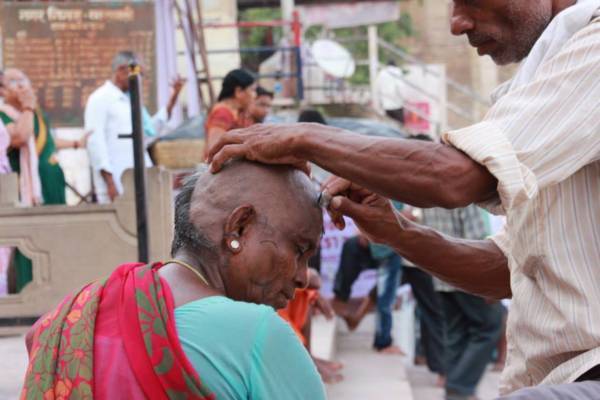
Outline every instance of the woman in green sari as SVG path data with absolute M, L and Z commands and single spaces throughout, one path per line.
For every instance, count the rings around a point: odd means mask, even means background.
M 10 136 L 10 146 L 8 152 L 8 156 L 12 170 L 19 174 L 20 194 L 21 203 L 27 206 L 42 204 L 49 205 L 66 204 L 65 191 L 66 186 L 64 174 L 55 155 L 56 149 L 55 142 L 49 130 L 50 126 L 47 118 L 36 104 L 36 98 L 29 80 L 21 71 L 14 69 L 7 69 L 2 77 L 3 91 L 5 102 L 0 108 L 0 118 L 6 126 Z M 31 261 L 17 250 L 14 259 L 15 284 L 14 291 L 19 292 L 26 284 L 32 280 L 32 268 Z

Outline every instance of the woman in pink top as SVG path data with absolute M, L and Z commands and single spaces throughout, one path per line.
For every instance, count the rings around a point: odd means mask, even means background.
M 7 155 L 7 151 L 10 143 L 10 137 L 3 123 L 0 120 L 0 174 L 11 172 L 11 171 Z M 8 266 L 12 249 L 8 247 L 0 247 L 0 296 L 5 296 L 7 293 L 7 276 Z

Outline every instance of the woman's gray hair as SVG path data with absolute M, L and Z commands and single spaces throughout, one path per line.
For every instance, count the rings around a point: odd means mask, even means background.
M 195 251 L 204 251 L 212 249 L 214 245 L 210 240 L 195 227 L 190 218 L 190 214 L 191 204 L 194 192 L 199 179 L 202 175 L 207 173 L 208 169 L 206 166 L 201 166 L 191 175 L 184 180 L 181 190 L 177 195 L 175 201 L 174 236 L 170 255 L 174 257 L 179 249 L 186 248 Z

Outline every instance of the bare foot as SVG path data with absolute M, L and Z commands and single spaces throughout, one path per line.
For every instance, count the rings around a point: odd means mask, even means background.
M 331 370 L 336 371 L 338 371 L 344 368 L 344 366 L 341 362 L 325 360 L 326 359 L 321 359 L 313 356 L 313 360 L 316 362 L 319 362 L 323 364 L 328 366 Z
M 344 378 L 342 374 L 337 372 L 343 367 L 341 363 L 333 362 L 313 357 L 313 360 L 322 379 L 324 383 L 330 384 L 334 384 L 339 382 L 343 380 Z
M 343 316 L 343 318 L 346 323 L 348 328 L 351 332 L 356 330 L 360 323 L 360 319 L 353 315 L 346 315 L 348 316 Z
M 385 348 L 377 350 L 378 352 L 382 354 L 397 355 L 404 356 L 406 355 L 398 346 L 392 345 Z

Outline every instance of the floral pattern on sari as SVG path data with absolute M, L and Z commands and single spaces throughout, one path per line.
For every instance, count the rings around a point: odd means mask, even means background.
M 56 309 L 39 319 L 30 332 L 32 343 L 29 355 L 30 360 L 25 379 L 21 399 L 61 400 L 66 399 L 94 399 L 94 332 L 96 318 L 104 287 L 109 283 L 119 285 L 120 289 L 116 294 L 120 301 L 119 310 L 110 310 L 119 313 L 119 325 L 129 362 L 128 366 L 134 373 L 138 382 L 143 382 L 142 389 L 146 390 L 146 385 L 161 390 L 151 392 L 151 398 L 211 400 L 217 398 L 201 383 L 200 378 L 185 356 L 178 339 L 174 321 L 172 294 L 157 272 L 161 264 L 152 265 L 134 264 L 122 265 L 106 280 L 87 285 L 76 294 L 65 298 Z

